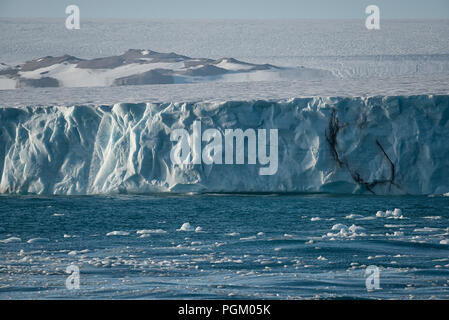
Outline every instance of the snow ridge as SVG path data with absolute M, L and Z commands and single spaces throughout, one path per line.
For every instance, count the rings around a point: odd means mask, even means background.
M 443 194 L 449 192 L 449 145 L 446 140 L 449 135 L 449 96 L 420 95 L 415 96 L 341 97 L 328 98 L 320 97 L 270 101 L 225 101 L 221 102 L 116 104 L 112 106 L 59 106 L 14 108 L 0 107 L 0 193 L 74 194 L 140 193 L 165 192 L 321 192 L 387 194 Z M 278 129 L 279 169 L 273 176 L 259 176 L 258 166 L 245 163 L 241 165 L 174 165 L 169 157 L 174 143 L 170 141 L 170 133 L 178 127 L 190 131 L 195 120 L 201 120 L 202 130 L 213 128 L 222 132 L 226 129 Z

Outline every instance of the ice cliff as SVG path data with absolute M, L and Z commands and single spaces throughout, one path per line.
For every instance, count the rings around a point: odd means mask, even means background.
M 387 194 L 441 194 L 449 192 L 449 96 L 419 95 L 358 98 L 301 98 L 277 101 L 236 101 L 218 102 L 118 104 L 111 106 L 57 106 L 16 108 L 0 107 L 0 193 L 75 194 L 99 194 L 123 192 L 138 193 L 161 192 L 329 192 Z M 201 120 L 202 130 L 213 128 L 223 131 L 228 128 L 278 129 L 278 172 L 270 176 L 259 176 L 259 166 L 249 164 L 235 165 L 176 165 L 171 162 L 170 155 L 174 142 L 170 142 L 170 133 L 179 127 L 191 131 L 194 120 Z

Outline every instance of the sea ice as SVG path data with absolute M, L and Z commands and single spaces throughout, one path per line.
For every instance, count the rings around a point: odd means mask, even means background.
M 377 217 L 384 218 L 403 219 L 404 219 L 401 209 L 396 208 L 393 210 L 386 210 L 385 212 L 381 211 L 377 211 L 376 216 Z
M 162 229 L 143 229 L 141 230 L 137 230 L 136 233 L 139 234 L 143 235 L 146 234 L 163 234 L 168 232 Z
M 177 231 L 181 231 L 190 232 L 194 231 L 194 228 L 189 222 L 185 222 L 178 230 L 177 228 Z
M 21 242 L 21 239 L 17 237 L 9 237 L 9 238 L 1 240 L 0 241 L 2 243 L 6 243 Z
M 49 242 L 49 239 L 47 238 L 34 238 L 30 239 L 26 242 L 29 243 L 38 243 Z

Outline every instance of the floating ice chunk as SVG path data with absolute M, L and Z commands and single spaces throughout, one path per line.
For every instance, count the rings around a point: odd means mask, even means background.
M 439 242 L 441 244 L 449 244 L 449 239 L 444 239 Z
M 367 234 L 363 233 L 358 233 L 364 230 L 364 228 L 359 226 L 354 225 L 354 224 L 349 227 L 343 224 L 339 223 L 334 225 L 331 230 L 334 231 L 339 231 L 334 233 L 330 232 L 326 235 L 322 237 L 328 237 L 332 239 L 332 238 L 337 237 L 345 237 L 352 238 L 358 236 L 364 236 Z
M 376 216 L 377 217 L 385 217 L 386 215 L 386 213 L 382 211 L 377 211 Z
M 421 218 L 425 219 L 434 220 L 438 220 L 442 218 L 441 216 L 426 216 Z
M 17 237 L 12 237 L 2 240 L 0 240 L 1 243 L 6 243 L 21 242 L 21 239 Z
M 370 256 L 369 255 L 368 260 L 377 259 L 385 258 L 385 255 L 377 255 L 375 256 Z
M 317 259 L 318 260 L 323 261 L 327 261 L 328 259 L 320 255 Z
M 237 232 L 230 232 L 232 233 L 228 233 L 225 235 L 234 237 L 236 236 L 239 236 L 241 234 Z
M 395 210 L 386 210 L 385 212 L 381 211 L 377 211 L 376 216 L 376 217 L 383 218 L 387 218 L 402 219 L 404 218 L 402 214 L 402 210 L 397 208 L 393 209 Z
M 348 219 L 352 219 L 363 218 L 365 217 L 363 215 L 355 214 L 349 214 L 351 215 L 348 215 L 344 218 Z
M 30 239 L 26 242 L 29 243 L 38 243 L 49 242 L 49 239 L 47 238 L 34 238 Z
M 198 225 L 195 229 L 195 232 L 203 232 L 203 229 L 199 226 Z
M 319 217 L 313 217 L 309 220 L 314 221 L 318 221 L 322 219 Z
M 331 230 L 348 230 L 348 227 L 345 225 L 340 223 L 338 224 L 333 225 Z
M 415 232 L 436 232 L 442 230 L 439 228 L 424 227 L 422 228 L 416 228 L 412 231 Z
M 72 255 L 76 255 L 79 253 L 75 250 L 71 250 L 73 251 L 68 252 L 68 255 L 74 256 Z
M 168 232 L 162 229 L 143 229 L 141 230 L 137 230 L 136 233 L 141 235 L 148 234 L 163 234 Z
M 73 235 L 65 234 L 64 233 L 63 238 L 74 238 L 79 237 L 77 235 Z
M 411 225 L 405 224 L 385 224 L 384 227 L 387 228 L 401 228 L 410 227 L 414 227 L 417 225 L 413 224 L 409 224 Z
M 263 232 L 259 232 L 258 231 L 257 236 L 262 236 L 265 234 Z
M 243 241 L 253 240 L 257 238 L 256 236 L 251 236 L 247 237 L 243 237 L 239 239 Z
M 55 213 L 51 216 L 64 216 L 64 214 L 60 213 Z
M 349 230 L 354 233 L 360 232 L 366 229 L 362 228 L 364 227 L 357 226 L 353 224 L 353 226 L 352 224 L 349 228 Z
M 107 232 L 106 236 L 128 236 L 129 234 L 129 232 L 123 231 L 113 231 L 108 233 Z
M 176 230 L 178 231 L 182 231 L 189 232 L 194 231 L 194 229 L 192 225 L 188 222 L 184 223 L 179 229 Z
M 395 237 L 403 236 L 404 234 L 404 232 L 400 231 L 395 231 L 392 233 L 387 233 L 384 235 L 388 236 Z

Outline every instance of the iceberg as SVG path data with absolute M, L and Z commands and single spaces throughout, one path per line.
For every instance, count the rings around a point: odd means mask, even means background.
M 9 107 L 0 107 L 0 194 L 55 194 L 70 195 L 122 193 L 196 192 L 312 192 L 386 194 L 443 194 L 449 192 L 449 95 L 418 95 L 414 96 L 327 97 L 298 98 L 285 100 L 217 101 L 158 103 L 121 103 L 113 105 L 93 105 Z M 172 130 L 183 128 L 190 132 L 195 121 L 201 121 L 203 131 L 212 128 L 223 132 L 227 129 L 278 129 L 278 169 L 275 175 L 259 175 L 259 166 L 247 163 L 229 165 L 207 164 L 174 164 L 169 156 L 175 142 L 169 141 Z

